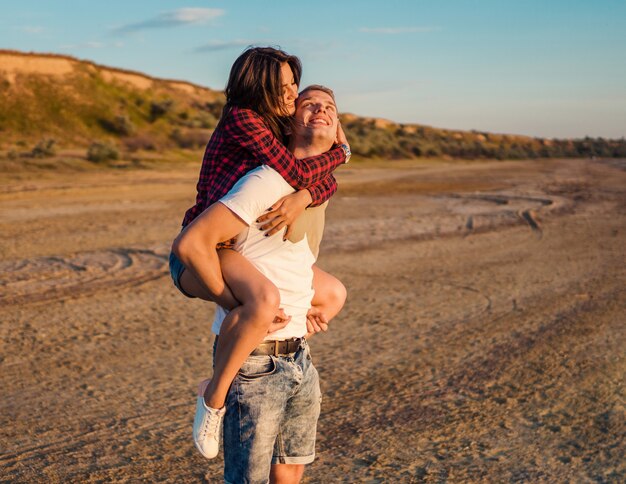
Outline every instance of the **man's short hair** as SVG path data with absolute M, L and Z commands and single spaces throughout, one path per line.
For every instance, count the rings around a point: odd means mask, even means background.
M 321 91 L 326 93 L 331 96 L 332 99 L 336 106 L 336 100 L 334 94 L 334 92 L 329 88 L 325 86 L 316 84 L 314 84 L 306 87 L 302 90 L 300 91 L 299 96 L 300 96 L 307 92 L 308 91 Z

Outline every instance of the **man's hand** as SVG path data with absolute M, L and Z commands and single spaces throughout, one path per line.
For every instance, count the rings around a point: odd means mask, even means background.
M 315 334 L 324 331 L 324 332 L 328 330 L 328 321 L 326 317 L 319 309 L 315 307 L 311 307 L 307 313 L 307 333 L 304 338 L 309 338 Z
M 268 334 L 269 334 L 284 328 L 291 320 L 291 316 L 286 315 L 283 308 L 279 308 L 279 309 L 275 317 L 268 330 Z
M 297 192 L 288 195 L 281 198 L 268 209 L 268 211 L 257 219 L 257 223 L 265 223 L 260 228 L 260 230 L 266 231 L 266 237 L 274 234 L 286 226 L 287 228 L 283 238 L 286 241 L 291 232 L 291 227 L 296 218 L 302 214 L 308 205 L 313 201 L 310 193 L 306 188 Z

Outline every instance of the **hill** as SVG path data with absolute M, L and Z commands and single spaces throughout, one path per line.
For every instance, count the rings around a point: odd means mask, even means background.
M 220 115 L 224 102 L 224 93 L 183 81 L 160 79 L 137 72 L 108 67 L 62 55 L 25 53 L 0 49 L 0 148 L 14 154 L 43 156 L 52 151 L 52 146 L 85 148 L 95 142 L 108 143 L 113 151 L 133 152 L 177 148 L 201 149 L 207 142 Z M 560 140 L 472 131 L 449 130 L 414 124 L 400 124 L 385 120 L 344 114 L 341 118 L 355 154 L 368 158 L 398 159 L 424 157 L 513 159 L 518 158 L 594 156 L 613 157 L 626 157 L 626 140 L 591 139 Z
M 450 130 L 415 124 L 400 124 L 385 120 L 344 115 L 342 122 L 354 152 L 369 158 L 401 159 L 423 157 L 437 157 L 467 159 L 501 159 L 560 158 L 593 157 L 626 157 L 626 139 L 613 140 L 601 138 L 567 139 L 558 139 L 538 138 L 519 135 L 488 133 L 474 130 L 470 131 Z
M 215 125 L 224 102 L 223 93 L 187 82 L 154 78 L 141 73 L 111 68 L 65 56 L 38 54 L 28 54 L 12 51 L 0 50 L 0 131 L 2 135 L 2 144 L 5 149 L 16 143 L 23 145 L 46 138 L 52 138 L 59 144 L 67 146 L 86 146 L 95 139 L 108 140 L 131 150 L 160 148 L 174 145 L 203 146 Z

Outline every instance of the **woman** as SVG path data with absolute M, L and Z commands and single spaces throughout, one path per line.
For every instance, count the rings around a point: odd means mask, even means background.
M 301 65 L 298 58 L 272 48 L 252 48 L 245 51 L 234 63 L 225 92 L 227 101 L 219 123 L 207 147 L 200 174 L 196 204 L 186 212 L 183 227 L 190 225 L 201 212 L 225 195 L 238 179 L 254 167 L 265 165 L 272 167 L 290 184 L 299 191 L 279 201 L 269 215 L 268 234 L 272 234 L 290 224 L 310 203 L 321 204 L 336 191 L 336 183 L 331 173 L 340 164 L 344 163 L 349 150 L 343 131 L 339 128 L 337 136 L 340 146 L 317 157 L 297 161 L 282 142 L 284 129 L 295 108 Z M 174 283 L 187 296 L 210 300 L 231 311 L 222 326 L 214 358 L 214 374 L 198 403 L 201 422 L 194 429 L 194 442 L 204 456 L 210 459 L 217 454 L 219 423 L 230 384 L 248 355 L 264 338 L 270 328 L 276 329 L 287 324 L 290 319 L 283 313 L 276 314 L 278 293 L 274 285 L 240 254 L 228 249 L 233 242 L 224 243 L 216 258 L 200 265 L 194 263 L 205 248 L 201 243 L 191 246 L 179 236 L 173 246 L 170 262 Z M 313 306 L 323 306 L 327 316 L 332 317 L 340 310 L 345 298 L 345 288 L 336 278 L 315 267 Z M 310 330 L 323 328 L 327 319 L 318 311 L 310 320 Z

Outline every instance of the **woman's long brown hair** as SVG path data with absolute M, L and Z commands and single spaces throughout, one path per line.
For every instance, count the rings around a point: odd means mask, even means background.
M 283 104 L 283 92 L 281 80 L 281 65 L 287 62 L 291 68 L 296 84 L 300 83 L 302 68 L 300 60 L 295 56 L 290 55 L 281 50 L 270 47 L 249 47 L 236 60 L 231 69 L 229 79 L 225 90 L 226 100 L 221 119 L 225 119 L 232 108 L 237 107 L 250 109 L 262 116 L 276 137 L 284 143 L 284 130 L 287 125 L 288 115 Z

